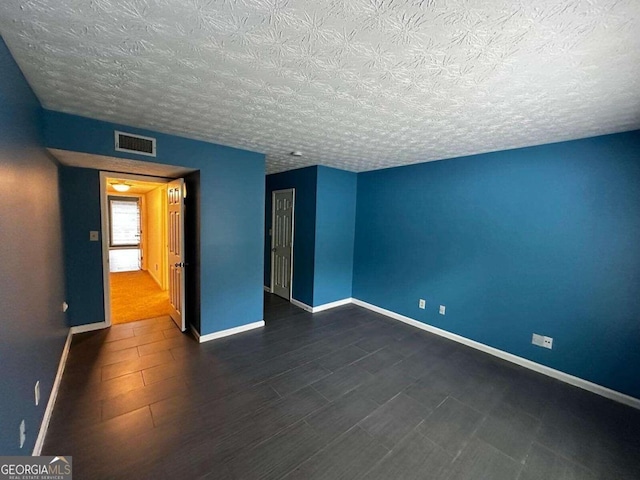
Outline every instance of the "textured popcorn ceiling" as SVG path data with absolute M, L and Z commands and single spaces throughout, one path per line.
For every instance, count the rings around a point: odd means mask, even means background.
M 317 164 L 360 171 L 640 128 L 640 0 L 518 0 L 154 0 L 1 0 L 0 5 L 0 32 L 45 108 L 201 139 L 266 153 L 268 173 Z M 305 153 L 301 159 L 288 155 L 293 149 Z

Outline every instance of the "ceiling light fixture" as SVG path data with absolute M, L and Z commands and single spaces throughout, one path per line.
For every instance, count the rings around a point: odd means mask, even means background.
M 296 157 L 300 157 L 302 156 L 302 152 L 298 151 L 294 151 L 290 153 L 290 155 Z
M 131 186 L 123 182 L 119 182 L 121 183 L 111 183 L 111 185 L 113 188 L 115 190 L 119 192 L 125 192 L 129 190 Z

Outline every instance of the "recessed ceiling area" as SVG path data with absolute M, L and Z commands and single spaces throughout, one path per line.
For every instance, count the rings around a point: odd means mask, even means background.
M 104 171 L 129 174 L 134 174 L 167 178 L 178 178 L 196 170 L 182 167 L 128 159 L 90 154 L 49 148 L 49 152 L 63 165 L 68 166 L 94 169 Z
M 143 195 L 164 185 L 163 183 L 128 179 L 126 178 L 120 178 L 116 175 L 106 178 L 107 186 L 107 194 L 124 195 Z M 113 185 L 123 184 L 129 187 L 125 192 L 119 192 Z
M 544 0 L 528 2 L 512 0 L 337 0 L 322 2 L 309 0 L 4 0 L 0 4 L 0 31 L 21 69 L 45 108 L 266 153 L 268 173 L 317 164 L 360 171 L 586 137 L 640 128 L 640 3 L 636 0 Z M 301 158 L 289 154 L 294 150 L 305 152 Z

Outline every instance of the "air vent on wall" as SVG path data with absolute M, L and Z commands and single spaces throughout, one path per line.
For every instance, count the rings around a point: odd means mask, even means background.
M 118 131 L 115 131 L 115 150 L 117 151 L 133 153 L 156 157 L 156 139 L 154 138 L 131 134 Z

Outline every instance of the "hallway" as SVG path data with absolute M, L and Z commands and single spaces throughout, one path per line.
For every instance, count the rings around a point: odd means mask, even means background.
M 111 313 L 112 325 L 168 315 L 170 314 L 170 307 L 168 291 L 163 291 L 146 271 L 140 271 L 110 273 L 111 299 Z

